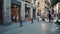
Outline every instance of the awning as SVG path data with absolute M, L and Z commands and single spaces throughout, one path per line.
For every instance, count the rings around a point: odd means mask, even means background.
M 21 2 L 20 2 L 16 0 L 11 0 L 11 2 L 12 4 L 21 5 Z

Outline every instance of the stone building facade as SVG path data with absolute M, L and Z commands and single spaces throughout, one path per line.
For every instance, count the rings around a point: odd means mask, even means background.
M 0 9 L 1 11 L 0 13 L 2 13 L 2 15 L 0 15 L 0 16 L 3 16 L 1 17 L 2 19 L 0 19 L 0 23 L 2 24 L 3 23 L 3 24 L 12 23 L 12 22 L 19 22 L 20 20 L 25 20 L 27 18 L 28 21 L 29 19 L 36 18 L 36 5 L 35 5 L 35 2 L 36 0 L 0 0 L 1 3 L 0 3 L 0 5 L 2 5 L 1 7 L 3 7 Z M 1 4 L 2 3 L 2 4 Z M 2 9 L 2 10 L 1 9 Z

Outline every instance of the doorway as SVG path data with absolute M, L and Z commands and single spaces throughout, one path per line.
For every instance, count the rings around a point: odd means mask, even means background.
M 4 23 L 3 22 L 3 0 L 0 0 L 0 24 Z
M 36 16 L 36 9 L 33 9 L 33 18 L 37 17 Z
M 29 21 L 30 19 L 30 8 L 27 8 L 26 6 L 25 11 L 25 21 Z

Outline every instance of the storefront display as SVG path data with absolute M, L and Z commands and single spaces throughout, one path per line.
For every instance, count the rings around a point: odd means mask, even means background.
M 20 11 L 21 7 L 20 9 L 21 5 L 21 2 L 20 2 L 16 0 L 11 0 L 11 18 L 12 22 L 16 22 L 20 21 L 21 15 L 20 17 L 20 13 L 21 9 Z
M 14 21 L 15 22 L 20 20 L 20 12 L 19 8 L 21 7 L 14 5 L 12 6 L 11 7 L 11 17 L 12 21 Z

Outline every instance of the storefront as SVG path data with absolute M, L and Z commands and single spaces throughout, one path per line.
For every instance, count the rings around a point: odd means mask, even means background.
M 20 11 L 21 7 L 21 2 L 15 1 L 17 0 L 12 0 L 11 3 L 11 21 L 14 22 L 18 22 L 21 18 L 20 14 L 21 10 Z
M 30 20 L 30 5 L 26 4 L 25 5 L 25 20 L 28 21 Z
M 0 0 L 0 24 L 4 23 L 3 22 L 3 0 Z

